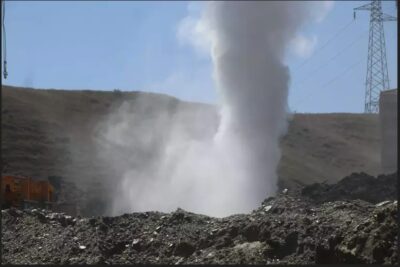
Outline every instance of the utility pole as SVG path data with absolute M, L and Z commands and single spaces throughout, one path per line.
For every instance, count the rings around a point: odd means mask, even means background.
M 389 81 L 387 64 L 385 39 L 383 21 L 396 21 L 397 18 L 383 13 L 382 10 L 381 0 L 374 0 L 369 3 L 354 9 L 354 20 L 356 17 L 356 10 L 366 10 L 370 11 L 369 41 L 368 48 L 368 56 L 367 69 L 366 82 L 365 105 L 365 113 L 379 113 L 379 100 L 380 92 L 389 89 Z
M 2 30 L 2 42 L 3 48 L 2 46 L 3 56 L 3 73 L 4 79 L 7 79 L 8 74 L 7 69 L 7 63 L 6 44 L 6 40 L 5 21 L 5 0 L 2 0 Z

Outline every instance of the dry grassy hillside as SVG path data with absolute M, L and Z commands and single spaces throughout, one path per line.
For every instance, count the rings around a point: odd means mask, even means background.
M 99 159 L 93 140 L 98 133 L 98 122 L 103 120 L 124 101 L 130 102 L 134 107 L 139 100 L 150 103 L 143 119 L 151 120 L 161 114 L 166 114 L 173 119 L 176 109 L 185 110 L 184 117 L 180 119 L 187 124 L 187 132 L 194 136 L 203 130 L 205 121 L 214 123 L 216 129 L 218 119 L 213 107 L 203 104 L 184 102 L 172 97 L 156 94 L 136 92 L 77 91 L 55 90 L 43 90 L 2 86 L 2 173 L 19 174 L 44 179 L 52 175 L 61 176 L 74 182 L 84 189 L 88 188 L 97 195 L 108 194 L 103 185 L 95 182 L 102 181 L 99 177 L 108 177 L 118 175 L 118 171 L 103 167 L 103 162 Z M 356 171 L 362 171 L 375 175 L 380 172 L 380 142 L 378 118 L 376 115 L 357 114 L 295 114 L 290 124 L 288 134 L 282 139 L 283 155 L 279 170 L 279 175 L 288 187 L 288 181 L 296 180 L 302 183 L 321 181 L 336 182 L 346 175 Z
M 281 178 L 292 180 L 294 179 L 302 183 L 323 182 L 333 183 L 354 172 L 364 172 L 375 175 L 380 174 L 380 149 L 381 143 L 378 116 L 373 114 L 351 114 L 342 113 L 338 114 L 296 114 L 290 124 L 288 134 L 282 139 L 283 155 L 279 170 Z

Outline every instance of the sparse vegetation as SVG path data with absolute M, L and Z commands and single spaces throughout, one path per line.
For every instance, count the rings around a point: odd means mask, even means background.
M 151 113 L 155 119 L 158 114 L 173 113 L 178 106 L 187 109 L 185 121 L 193 136 L 198 136 L 198 129 L 203 129 L 204 122 L 198 114 L 207 114 L 207 122 L 217 123 L 218 116 L 212 106 L 180 101 L 164 95 L 134 92 L 126 93 L 123 98 L 112 98 L 113 93 L 102 91 L 92 91 L 88 93 L 76 91 L 26 89 L 7 86 L 2 86 L 2 110 L 13 116 L 2 116 L 2 172 L 26 176 L 36 179 L 44 179 L 55 174 L 60 175 L 67 181 L 77 184 L 80 189 L 85 190 L 92 195 L 103 196 L 102 201 L 109 201 L 108 196 L 100 192 L 107 192 L 103 181 L 111 176 L 118 175 L 116 171 L 108 170 L 98 158 L 94 138 L 98 123 L 112 111 L 111 107 L 118 107 L 124 101 L 137 101 L 139 96 L 145 96 L 140 100 L 153 102 Z M 364 171 L 372 175 L 380 174 L 380 140 L 378 116 L 370 114 L 295 114 L 289 125 L 288 133 L 281 141 L 283 150 L 278 172 L 281 181 L 279 185 L 287 187 L 294 186 L 300 182 L 305 184 L 324 181 L 333 182 L 353 172 Z M 84 103 L 79 109 L 71 110 L 72 106 Z M 98 101 L 97 105 L 88 105 L 91 99 Z M 299 130 L 303 134 L 299 136 L 294 135 Z M 102 186 L 93 186 L 94 182 L 100 183 Z M 166 135 L 160 132 L 155 134 Z

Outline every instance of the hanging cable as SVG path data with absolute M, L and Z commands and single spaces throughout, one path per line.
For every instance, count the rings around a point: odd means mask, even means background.
M 321 87 L 325 87 L 329 85 L 335 81 L 339 78 L 344 75 L 351 69 L 352 69 L 358 65 L 362 62 L 362 58 L 359 60 L 333 79 L 326 83 L 322 85 L 319 86 Z M 349 47 L 360 40 L 360 39 L 357 39 L 354 41 L 347 47 L 342 50 L 337 54 L 328 61 L 335 59 L 334 58 L 340 54 Z M 310 92 L 310 93 L 306 95 L 294 104 L 296 104 L 296 105 L 302 102 L 314 93 L 312 92 Z M 310 73 L 310 76 L 309 76 L 297 83 L 295 84 L 297 85 L 301 84 L 303 81 L 308 79 L 311 77 L 312 77 Z M 393 40 L 398 37 L 395 35 L 388 39 L 391 41 Z M 361 35 L 360 36 L 361 39 L 365 33 Z M 317 71 L 316 69 L 315 73 Z
M 5 20 L 5 0 L 3 0 L 2 3 L 2 19 L 3 35 L 3 39 L 2 37 L 3 43 L 3 59 L 4 57 L 3 65 L 3 73 L 4 79 L 7 79 L 8 74 L 7 69 L 7 61 L 6 44 L 6 37 Z
M 318 49 L 313 53 L 313 55 L 298 65 L 294 67 L 295 70 L 303 66 L 311 60 L 315 55 L 326 47 L 334 40 L 343 32 L 348 28 L 354 23 L 354 20 L 352 20 L 340 29 L 329 39 Z
M 345 51 L 361 40 L 365 37 L 368 36 L 369 31 L 368 30 L 366 31 L 360 35 L 349 44 L 337 53 L 322 64 L 315 68 L 306 75 L 305 74 L 305 78 L 297 82 L 296 83 L 295 81 L 296 85 L 302 84 L 302 83 L 310 78 L 315 77 L 315 73 L 319 71 L 329 65 L 329 63 L 333 61 L 337 58 Z
M 319 88 L 323 89 L 322 90 L 326 88 L 333 83 L 346 74 L 352 69 L 359 65 L 364 59 L 365 58 L 360 58 L 359 60 L 347 68 L 342 72 L 338 75 L 334 77 L 334 78 L 323 84 L 318 87 Z M 294 104 L 296 104 L 296 105 L 302 102 L 307 99 L 308 99 L 309 96 L 313 94 L 313 92 L 310 92 L 310 93 L 306 95 Z

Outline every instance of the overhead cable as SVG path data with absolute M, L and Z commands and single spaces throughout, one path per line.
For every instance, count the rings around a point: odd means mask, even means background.
M 322 89 L 320 90 L 326 89 L 327 87 L 335 82 L 350 71 L 352 69 L 359 65 L 364 59 L 363 57 L 356 62 L 347 68 L 342 72 L 338 75 L 333 78 L 327 82 L 320 85 L 320 86 L 317 87 Z M 295 103 L 296 105 L 304 101 L 305 100 L 314 93 L 313 91 L 308 94 Z M 320 91 L 321 90 L 317 91 L 320 92 Z
M 314 51 L 313 55 L 305 60 L 301 63 L 299 65 L 295 66 L 295 69 L 297 69 L 303 66 L 309 62 L 315 55 L 326 47 L 342 33 L 351 26 L 354 22 L 354 20 L 351 20 L 351 21 L 341 28 L 329 39 L 324 43 L 321 47 Z
M 367 30 L 362 34 L 358 36 L 358 37 L 345 47 L 342 49 L 337 53 L 322 64 L 315 68 L 306 75 L 306 77 L 298 82 L 296 82 L 296 85 L 302 84 L 305 81 L 312 77 L 315 77 L 315 73 L 319 71 L 325 67 L 329 65 L 329 63 L 333 61 L 337 58 L 345 51 L 361 40 L 365 37 L 367 36 L 369 31 Z

